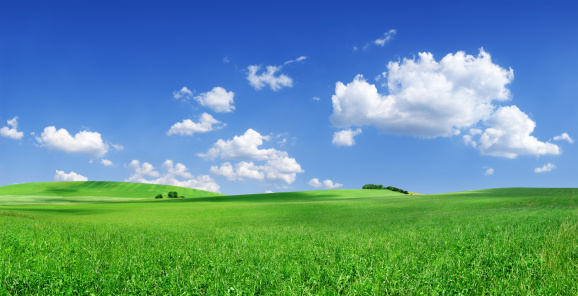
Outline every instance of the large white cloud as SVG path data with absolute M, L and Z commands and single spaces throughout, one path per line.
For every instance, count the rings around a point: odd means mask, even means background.
M 289 157 L 287 152 L 274 149 L 259 149 L 263 142 L 270 140 L 270 136 L 263 136 L 254 130 L 250 129 L 242 135 L 238 136 L 234 136 L 232 140 L 224 140 L 220 139 L 205 153 L 199 153 L 198 156 L 208 159 L 214 159 L 219 158 L 225 160 L 243 160 L 233 165 L 229 162 L 225 162 L 220 166 L 215 166 L 211 167 L 211 172 L 215 174 L 224 176 L 231 180 L 255 179 L 270 183 L 283 182 L 290 184 L 294 182 L 296 178 L 296 174 L 303 172 L 299 163 L 293 158 Z M 260 161 L 265 163 L 257 164 L 254 161 Z
M 332 143 L 337 146 L 352 146 L 355 144 L 354 137 L 362 132 L 361 128 L 359 128 L 355 130 L 347 129 L 340 131 L 334 133 L 334 137 L 333 138 Z
M 390 94 L 380 94 L 375 85 L 369 83 L 360 75 L 356 76 L 353 81 L 347 84 L 337 81 L 335 93 L 332 97 L 333 113 L 329 118 L 335 127 L 344 128 L 355 126 L 374 126 L 386 133 L 410 135 L 423 138 L 448 137 L 459 134 L 464 130 L 470 130 L 470 134 L 463 137 L 465 143 L 479 149 L 482 154 L 514 158 L 521 154 L 539 155 L 544 154 L 559 154 L 559 149 L 555 144 L 541 142 L 531 135 L 536 124 L 515 106 L 499 107 L 493 104 L 510 100 L 511 94 L 507 86 L 514 79 L 513 69 L 507 70 L 492 62 L 490 54 L 481 49 L 477 56 L 467 55 L 463 52 L 447 55 L 438 62 L 431 53 L 419 53 L 419 59 L 404 59 L 400 62 L 388 62 L 388 72 L 381 74 L 388 79 L 384 85 Z M 480 129 L 476 128 L 479 123 L 487 127 L 479 141 L 474 139 Z
M 317 188 L 333 189 L 338 188 L 343 186 L 343 184 L 339 183 L 335 183 L 332 181 L 328 179 L 321 182 L 317 178 L 313 178 L 307 183 L 311 186 Z
M 129 166 L 133 169 L 134 173 L 129 176 L 125 181 L 130 182 L 170 185 L 197 189 L 215 192 L 220 192 L 220 187 L 209 175 L 199 175 L 196 177 L 189 173 L 187 167 L 181 163 L 174 165 L 172 160 L 166 160 L 163 164 L 163 168 L 168 172 L 162 175 L 149 163 L 145 161 L 141 167 L 139 160 L 133 160 Z M 147 175 L 157 179 L 148 179 L 144 177 Z
M 207 113 L 203 113 L 200 118 L 198 124 L 189 119 L 186 119 L 181 122 L 175 123 L 170 129 L 167 133 L 167 135 L 172 135 L 174 134 L 191 136 L 196 133 L 204 133 L 223 128 L 226 124 L 220 125 L 221 121 L 215 119 L 214 117 Z
M 531 135 L 536 125 L 525 113 L 521 111 L 515 106 L 499 107 L 493 115 L 485 121 L 485 125 L 488 126 L 480 137 L 477 146 L 481 153 L 485 155 L 498 156 L 510 158 L 514 158 L 520 155 L 532 155 L 559 154 L 560 150 L 558 146 L 554 144 L 540 141 L 535 137 Z
M 510 93 L 506 86 L 513 80 L 513 70 L 506 70 L 493 63 L 489 54 L 480 49 L 480 54 L 476 57 L 461 52 L 446 55 L 440 62 L 435 61 L 431 53 L 419 53 L 419 59 L 405 59 L 400 62 L 392 62 L 388 63 L 387 86 L 390 95 L 381 95 L 375 86 L 364 80 L 362 75 L 357 75 L 352 82 L 346 85 L 340 82 L 336 84 L 335 95 L 332 96 L 333 110 L 330 120 L 337 127 L 373 125 L 385 132 L 397 134 L 407 134 L 419 137 L 432 138 L 442 136 L 451 136 L 455 130 L 472 126 L 481 120 L 489 117 L 493 109 L 492 101 L 503 101 L 510 98 Z
M 88 181 L 88 178 L 72 171 L 71 172 L 67 174 L 63 171 L 56 170 L 56 173 L 54 177 L 54 181 Z
M 38 143 L 48 148 L 68 153 L 72 153 L 85 154 L 94 157 L 101 158 L 109 151 L 109 145 L 103 142 L 101 134 L 97 132 L 82 131 L 73 136 L 72 137 L 66 129 L 61 129 L 57 130 L 53 125 L 45 128 L 40 137 L 35 137 Z
M 20 139 L 24 136 L 23 132 L 17 130 L 18 124 L 18 118 L 17 116 L 9 120 L 7 120 L 8 125 L 11 126 L 10 128 L 6 126 L 0 128 L 0 136 L 7 137 L 18 140 Z
M 200 94 L 194 98 L 202 105 L 209 108 L 215 112 L 232 112 L 235 110 L 234 101 L 234 92 L 231 91 L 227 92 L 225 88 L 219 87 L 214 87 L 211 91 Z

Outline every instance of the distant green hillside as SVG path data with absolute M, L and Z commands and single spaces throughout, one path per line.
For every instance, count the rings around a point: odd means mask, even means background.
M 166 185 L 136 183 L 120 182 L 87 181 L 85 182 L 50 182 L 28 183 L 3 186 L 0 187 L 0 203 L 13 203 L 13 201 L 25 201 L 34 203 L 38 203 L 42 200 L 48 203 L 62 201 L 62 202 L 81 201 L 102 201 L 104 196 L 107 200 L 113 201 L 117 199 L 136 198 L 151 198 L 160 193 L 166 196 L 169 191 L 175 191 L 180 195 L 190 198 L 221 196 L 223 194 L 188 188 Z

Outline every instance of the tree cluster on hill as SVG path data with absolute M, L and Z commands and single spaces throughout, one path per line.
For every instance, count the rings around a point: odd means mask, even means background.
M 179 198 L 178 193 L 176 191 L 172 191 L 168 193 L 168 198 Z M 161 194 L 159 194 L 155 196 L 155 199 L 162 199 L 163 197 L 163 195 Z M 180 196 L 180 198 L 185 198 L 184 196 Z
M 409 192 L 392 186 L 383 187 L 383 185 L 370 184 L 366 184 L 361 188 L 364 189 L 373 189 L 384 190 L 388 190 L 405 194 L 409 194 Z

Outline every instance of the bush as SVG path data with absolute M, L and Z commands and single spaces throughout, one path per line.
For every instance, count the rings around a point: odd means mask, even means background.
M 364 189 L 376 189 L 383 190 L 383 189 L 401 193 L 405 194 L 409 194 L 409 192 L 392 186 L 388 186 L 384 188 L 383 185 L 367 184 L 366 184 L 361 188 Z
M 176 191 L 172 191 L 168 193 L 168 198 L 178 198 L 178 195 Z
M 163 197 L 163 195 L 161 194 L 159 194 L 155 196 L 155 199 L 162 199 Z

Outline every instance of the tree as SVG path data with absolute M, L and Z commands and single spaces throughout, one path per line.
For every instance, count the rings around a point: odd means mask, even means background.
M 172 191 L 168 193 L 168 197 L 171 198 L 178 198 L 178 195 L 176 191 Z
M 163 197 L 163 195 L 161 194 L 159 194 L 155 196 L 155 199 L 162 199 Z

